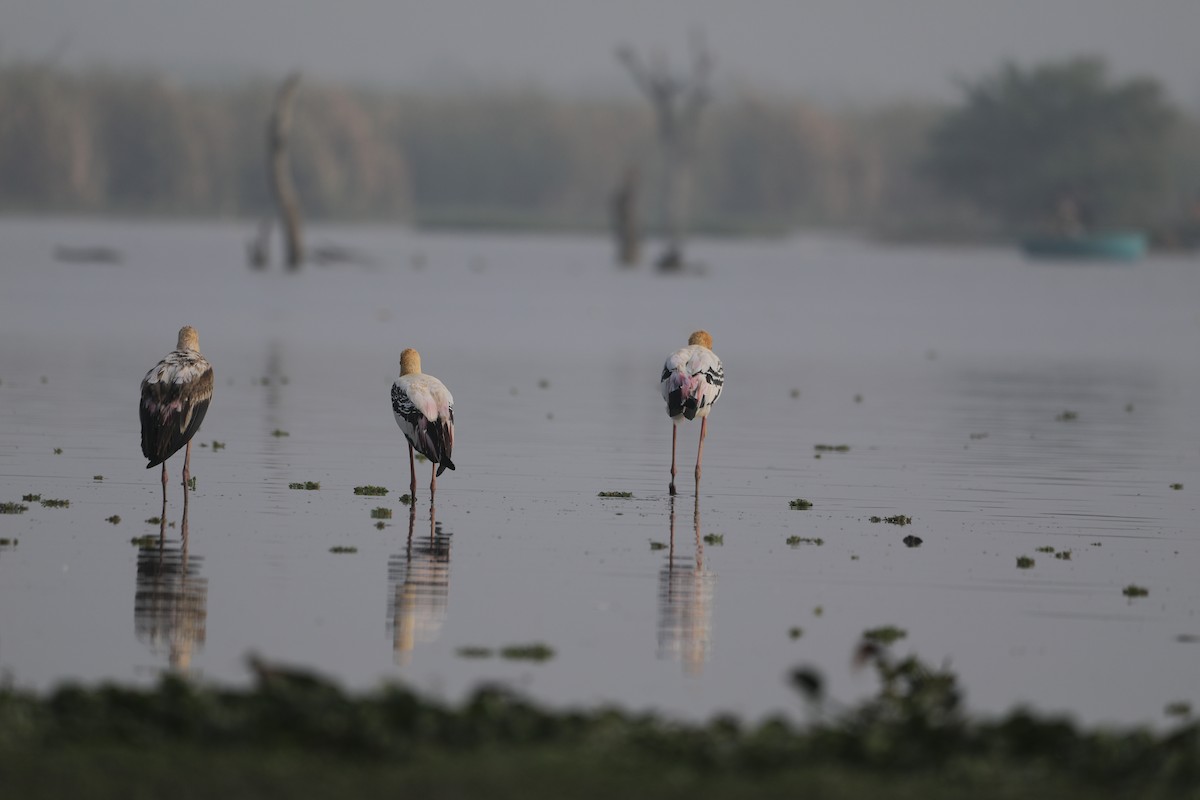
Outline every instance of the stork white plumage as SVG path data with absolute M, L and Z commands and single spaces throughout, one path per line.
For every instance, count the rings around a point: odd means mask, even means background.
M 392 407 L 396 421 L 408 441 L 410 461 L 410 493 L 415 499 L 416 487 L 414 449 L 432 461 L 430 491 L 431 499 L 436 489 L 436 477 L 447 469 L 454 470 L 455 466 L 451 460 L 454 438 L 453 397 L 444 384 L 436 378 L 422 373 L 419 353 L 410 347 L 401 353 L 401 372 L 391 389 Z
M 149 461 L 147 469 L 162 463 L 163 506 L 165 511 L 167 492 L 167 460 L 180 449 L 186 446 L 183 476 L 185 509 L 188 501 L 191 439 L 198 430 L 210 404 L 213 390 L 213 370 L 211 364 L 200 354 L 197 331 L 189 325 L 180 329 L 176 348 L 147 373 L 141 384 L 140 418 L 142 452 Z
M 723 364 L 712 350 L 712 337 L 708 332 L 701 330 L 691 334 L 687 346 L 675 351 L 666 359 L 660 381 L 662 395 L 667 404 L 667 411 L 673 422 L 670 494 L 675 495 L 676 462 L 675 457 L 678 426 L 683 420 L 702 419 L 695 471 L 697 491 L 701 475 L 702 452 L 709 412 L 722 393 L 724 381 Z

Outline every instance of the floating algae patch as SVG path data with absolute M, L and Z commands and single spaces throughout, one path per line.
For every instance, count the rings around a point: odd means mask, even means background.
M 48 498 L 40 501 L 42 506 L 48 508 L 64 508 L 69 507 L 71 501 L 64 499 L 58 499 Z
M 145 520 L 146 524 L 155 525 L 160 525 L 163 521 L 161 517 L 156 516 L 154 517 L 148 518 Z
M 98 482 L 104 480 L 104 476 L 99 474 L 93 476 L 93 480 Z
M 378 507 L 371 510 L 370 515 L 372 519 L 377 519 L 381 520 L 386 519 L 393 519 L 393 514 L 392 509 L 385 507 Z
M 813 508 L 813 503 L 803 498 L 796 498 L 796 499 L 789 501 L 789 508 L 796 510 L 805 510 Z
M 413 500 L 412 496 L 407 493 L 405 493 L 398 498 L 398 501 L 402 504 L 407 506 L 412 504 Z
M 1023 555 L 1017 557 L 1016 562 L 1016 566 L 1020 569 L 1028 569 L 1035 566 L 1035 560 L 1034 558 Z
M 306 481 L 304 482 L 295 482 L 289 483 L 289 489 L 296 490 L 320 490 L 320 482 Z
M 632 492 L 626 491 L 600 491 L 597 496 L 603 498 L 632 498 Z
M 28 506 L 15 502 L 4 502 L 0 504 L 0 514 L 21 514 L 28 510 Z
M 723 534 L 716 534 L 710 533 L 703 536 L 703 541 L 710 546 L 720 546 L 724 544 Z
M 330 553 L 341 554 L 352 554 L 358 552 L 358 548 L 353 546 L 343 546 L 339 545 L 328 548 Z
M 197 477 L 193 476 L 188 479 L 188 487 L 192 492 L 196 491 L 197 487 Z
M 1181 483 L 1172 483 L 1169 487 L 1173 490 L 1182 490 L 1185 486 Z
M 914 535 L 906 535 L 902 541 L 905 546 L 911 548 L 920 546 L 923 542 L 921 538 Z
M 900 515 L 894 515 L 886 517 L 873 516 L 868 519 L 872 523 L 879 523 L 881 522 L 901 526 L 907 525 L 912 523 L 912 516 Z
M 113 525 L 116 525 L 120 523 L 121 519 L 120 515 L 113 515 L 105 519 L 105 521 Z
M 817 444 L 813 448 L 818 452 L 832 452 L 845 453 L 850 451 L 850 446 L 845 444 L 832 445 L 824 444 Z
M 479 646 L 464 646 L 456 649 L 456 655 L 462 658 L 473 659 L 484 659 L 493 657 L 494 651 L 492 648 Z
M 555 654 L 554 650 L 544 643 L 532 643 L 530 644 L 506 646 L 500 649 L 500 656 L 505 659 L 510 660 L 530 661 L 539 663 L 547 661 L 553 658 Z
M 277 438 L 286 437 L 290 436 L 289 432 L 276 428 L 271 433 L 272 436 Z
M 1059 560 L 1071 560 L 1072 550 L 1064 550 L 1055 553 L 1055 558 Z
M 1071 410 L 1064 410 L 1056 416 L 1056 421 L 1075 421 L 1078 417 L 1078 412 Z
M 382 496 L 387 495 L 388 491 L 384 486 L 367 485 L 354 487 L 353 491 L 355 495 L 372 496 Z
M 42 498 L 42 494 L 25 494 L 22 498 L 22 502 L 39 502 Z
M 131 538 L 130 543 L 134 546 L 140 548 L 148 548 L 157 546 L 160 542 L 160 537 L 156 535 L 145 535 Z
M 795 535 L 787 537 L 786 544 L 794 548 L 806 544 L 820 546 L 824 544 L 824 540 L 820 538 L 804 537 Z
M 651 540 L 649 544 L 652 551 L 662 550 L 667 548 L 666 544 L 662 542 Z
M 375 528 L 379 530 L 384 530 L 387 526 L 383 521 L 379 521 L 375 523 Z
M 887 625 L 865 630 L 861 635 L 864 640 L 884 645 L 889 645 L 899 640 L 907 637 L 907 631 L 894 625 Z
M 1130 598 L 1148 596 L 1149 592 L 1147 588 L 1138 585 L 1130 584 L 1123 589 L 1123 595 Z

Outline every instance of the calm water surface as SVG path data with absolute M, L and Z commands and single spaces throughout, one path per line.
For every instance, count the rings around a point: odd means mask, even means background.
M 396 679 L 453 700 L 483 680 L 505 682 L 558 706 L 607 702 L 699 720 L 724 709 L 751 718 L 803 710 L 783 678 L 797 664 L 816 665 L 845 702 L 873 692 L 873 676 L 850 669 L 851 650 L 864 629 L 892 623 L 909 633 L 897 647 L 959 672 L 973 710 L 996 713 L 1022 703 L 1089 722 L 1160 723 L 1167 702 L 1200 703 L 1200 424 L 1200 264 L 1192 257 L 1153 258 L 1132 266 L 1034 264 L 1005 249 L 896 248 L 813 236 L 774 242 L 696 242 L 708 274 L 669 278 L 611 268 L 608 242 L 589 238 L 442 236 L 376 228 L 316 229 L 311 238 L 357 247 L 372 263 L 255 274 L 244 268 L 242 226 L 7 220 L 0 229 L 0 503 L 34 493 L 71 503 L 1 517 L 0 582 L 0 671 L 17 686 L 43 688 L 68 680 L 150 683 L 169 668 L 228 685 L 247 683 L 246 654 L 315 668 L 356 689 Z M 130 539 L 159 532 L 160 473 L 143 468 L 136 410 L 139 379 L 194 324 L 218 382 L 191 464 L 198 481 L 182 539 L 181 457 L 174 457 L 165 547 L 134 546 Z M 656 385 L 663 358 L 699 326 L 711 330 L 729 381 L 710 422 L 699 497 L 686 476 L 674 504 L 666 495 L 671 431 Z M 414 514 L 396 500 L 408 487 L 406 448 L 390 412 L 389 389 L 404 346 L 420 348 L 426 370 L 447 382 L 456 397 L 456 472 L 443 474 L 432 510 L 422 469 Z M 460 656 L 459 649 L 538 642 L 556 650 L 546 664 Z M 123 263 L 82 265 L 54 261 L 56 245 L 118 247 Z M 680 429 L 681 475 L 691 476 L 698 426 Z M 363 483 L 389 487 L 387 498 L 354 496 Z M 380 505 L 394 512 L 381 531 L 369 512 Z M 913 517 L 905 528 L 869 520 L 899 514 Z M 319 481 L 320 491 L 289 490 L 292 481 Z M 633 492 L 631 500 L 596 497 L 612 489 Z M 1148 597 L 1125 598 L 1130 583 L 1148 588 Z M 798 496 L 814 503 L 807 512 L 788 509 Z M 850 447 L 816 457 L 816 444 Z

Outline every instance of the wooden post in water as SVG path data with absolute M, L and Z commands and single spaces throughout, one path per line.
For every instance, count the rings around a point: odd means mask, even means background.
M 268 163 L 272 189 L 281 220 L 285 247 L 285 263 L 289 270 L 298 270 L 304 259 L 299 205 L 288 168 L 287 148 L 293 114 L 292 110 L 300 79 L 300 73 L 292 73 L 284 81 L 276 95 L 275 102 L 268 125 Z
M 616 241 L 617 263 L 625 267 L 636 267 L 640 256 L 640 231 L 637 218 L 638 173 L 636 167 L 630 166 L 625 172 L 612 197 L 611 204 L 611 219 L 612 231 Z

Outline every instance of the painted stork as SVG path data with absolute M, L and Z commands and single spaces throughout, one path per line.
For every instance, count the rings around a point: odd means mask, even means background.
M 393 414 L 397 423 L 408 441 L 410 461 L 410 494 L 416 498 L 416 481 L 413 448 L 432 462 L 430 493 L 432 497 L 436 489 L 436 477 L 447 469 L 454 470 L 455 466 L 451 460 L 454 438 L 453 397 L 445 385 L 435 377 L 422 373 L 419 353 L 410 347 L 401 353 L 399 378 L 394 382 L 391 392 Z
M 180 449 L 186 446 L 183 475 L 185 509 L 188 498 L 191 440 L 199 428 L 209 406 L 213 389 L 213 371 L 209 362 L 200 354 L 197 331 L 189 325 L 180 329 L 176 348 L 147 373 L 141 384 L 140 416 L 142 452 L 149 461 L 147 469 L 162 464 L 163 503 L 165 511 L 167 492 L 167 460 Z
M 706 434 L 707 416 L 723 391 L 724 373 L 722 362 L 712 350 L 712 336 L 702 329 L 691 334 L 687 346 L 675 351 L 667 358 L 662 371 L 660 388 L 667 405 L 667 412 L 673 421 L 670 495 L 676 495 L 675 479 L 676 473 L 675 453 L 678 425 L 684 420 L 691 420 L 698 417 L 702 419 L 695 471 L 697 490 L 700 481 L 703 444 Z

